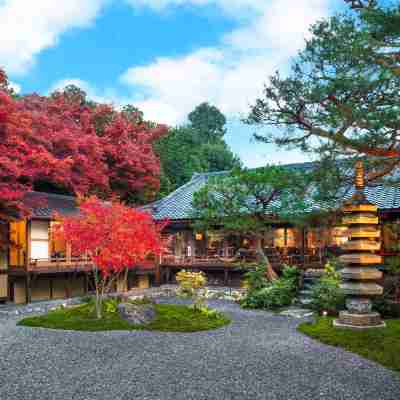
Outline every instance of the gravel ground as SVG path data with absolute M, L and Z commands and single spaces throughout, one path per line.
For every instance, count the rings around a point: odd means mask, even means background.
M 112 332 L 98 333 L 59 331 L 15 326 L 16 317 L 9 316 L 0 318 L 0 400 L 86 400 L 99 399 L 103 400 L 158 399 L 185 400 L 196 399 L 213 400 L 276 399 L 282 400 L 339 399 L 398 400 L 400 395 L 400 376 L 364 359 L 344 351 L 320 344 L 298 333 L 295 328 L 299 320 L 260 311 L 244 311 L 233 303 L 215 301 L 210 304 L 232 315 L 234 321 L 231 325 L 214 331 L 199 333 Z

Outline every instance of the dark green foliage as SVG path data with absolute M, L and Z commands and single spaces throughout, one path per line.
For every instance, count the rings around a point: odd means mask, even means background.
M 230 170 L 240 165 L 240 160 L 232 152 L 224 140 L 226 118 L 223 115 L 217 108 L 204 103 L 197 107 L 193 112 L 189 114 L 189 124 L 185 126 L 170 129 L 169 134 L 159 140 L 156 146 L 156 150 L 159 155 L 161 164 L 161 188 L 159 197 L 162 197 L 189 181 L 195 172 L 212 172 L 226 170 Z
M 310 303 L 311 307 L 320 313 L 324 311 L 331 313 L 335 313 L 344 308 L 345 298 L 344 294 L 340 287 L 341 279 L 340 273 L 336 272 L 333 266 L 328 263 L 325 268 L 325 274 L 319 280 L 317 284 L 313 287 L 311 295 L 312 302 Z
M 256 139 L 266 142 L 272 142 L 285 147 L 295 147 L 318 156 L 325 164 L 329 162 L 332 167 L 323 170 L 328 176 L 342 174 L 343 176 L 331 183 L 333 188 L 337 187 L 337 182 L 348 181 L 349 177 L 337 170 L 336 159 L 369 156 L 367 181 L 371 182 L 390 173 L 400 165 L 400 141 L 397 133 L 400 127 L 399 107 L 400 95 L 400 6 L 380 1 L 368 7 L 359 7 L 357 11 L 335 16 L 317 23 L 311 29 L 312 36 L 307 42 L 306 47 L 294 61 L 289 76 L 284 77 L 278 73 L 271 77 L 264 90 L 264 96 L 256 101 L 247 120 L 251 124 L 264 125 L 270 128 Z M 375 157 L 389 157 L 384 159 Z
M 225 127 L 226 123 L 226 119 L 225 117 L 218 108 L 207 103 L 202 103 L 195 108 L 188 116 L 188 120 L 189 120 L 192 128 L 196 130 L 199 134 L 209 142 L 217 139 L 221 139 L 225 135 L 226 131 Z
M 250 292 L 258 291 L 259 290 L 266 287 L 268 285 L 268 281 L 266 278 L 266 266 L 264 265 L 256 265 L 253 267 L 251 267 L 249 271 L 244 274 L 244 278 L 247 284 L 248 290 Z
M 298 172 L 279 166 L 268 166 L 261 168 L 253 169 L 239 168 L 234 170 L 231 174 L 211 179 L 207 185 L 195 194 L 194 201 L 195 212 L 194 216 L 200 220 L 199 227 L 223 226 L 227 230 L 251 234 L 257 234 L 269 229 L 270 224 L 278 219 L 282 221 L 287 220 L 294 222 L 304 216 L 307 205 L 305 197 L 309 191 L 311 182 L 310 178 L 305 172 Z
M 265 281 L 259 274 L 261 268 L 254 272 L 252 276 L 252 285 L 247 295 L 241 303 L 244 308 L 267 309 L 274 309 L 291 305 L 298 291 L 299 285 L 299 270 L 295 267 L 286 266 L 283 271 L 282 276 L 278 279 L 272 282 Z
M 229 174 L 213 178 L 199 191 L 194 196 L 193 205 L 194 209 L 193 216 L 196 220 L 195 229 L 202 230 L 222 229 L 229 233 L 243 234 L 255 240 L 257 262 L 267 265 L 267 279 L 275 279 L 276 275 L 271 266 L 262 246 L 262 239 L 273 223 L 287 221 L 294 223 L 304 223 L 308 206 L 306 196 L 310 198 L 311 178 L 305 171 L 301 172 L 278 166 L 267 166 L 262 168 L 253 169 L 237 168 Z
M 34 327 L 41 327 L 53 329 L 88 331 L 131 330 L 146 330 L 179 332 L 193 332 L 219 328 L 232 322 L 228 317 L 218 312 L 208 312 L 196 311 L 188 306 L 182 305 L 156 304 L 157 317 L 151 323 L 144 325 L 131 325 L 120 317 L 118 313 L 113 310 L 107 311 L 107 307 L 115 300 L 109 300 L 109 303 L 105 302 L 105 311 L 101 319 L 97 319 L 94 310 L 93 306 L 89 303 L 70 308 L 64 308 L 49 312 L 48 314 L 41 316 L 25 318 L 17 324 L 20 325 Z
M 400 320 L 386 320 L 387 327 L 385 328 L 363 330 L 363 331 L 340 329 L 333 327 L 331 318 L 320 318 L 314 323 L 304 323 L 299 326 L 299 331 L 326 344 L 344 348 L 345 350 L 353 352 L 393 370 L 400 372 Z

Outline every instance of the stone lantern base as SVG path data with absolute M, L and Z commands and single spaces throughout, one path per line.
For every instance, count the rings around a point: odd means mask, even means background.
M 383 322 L 379 313 L 373 312 L 365 314 L 359 314 L 351 313 L 347 311 L 341 311 L 338 319 L 334 320 L 334 325 L 335 327 L 355 329 L 380 328 L 382 328 L 386 326 L 385 322 Z
M 379 313 L 372 311 L 372 302 L 370 298 L 364 297 L 354 296 L 346 299 L 346 306 L 347 310 L 339 313 L 339 318 L 334 321 L 334 326 L 339 327 L 352 328 L 356 329 L 385 327 L 385 323 L 383 322 Z

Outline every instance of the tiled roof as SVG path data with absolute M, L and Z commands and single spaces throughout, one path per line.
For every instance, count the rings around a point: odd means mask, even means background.
M 203 173 L 194 174 L 191 180 L 164 198 L 158 201 L 148 205 L 144 208 L 151 212 L 156 219 L 183 220 L 193 218 L 193 209 L 192 204 L 194 193 L 198 191 L 203 187 L 211 177 L 227 175 L 228 171 L 223 172 Z M 367 199 L 378 206 L 382 210 L 387 210 L 400 208 L 400 187 L 398 184 L 390 186 L 379 185 L 374 187 L 367 187 L 365 191 Z M 289 164 L 285 167 L 298 170 L 305 170 L 313 168 L 313 163 L 297 163 L 295 164 Z M 310 204 L 310 209 L 320 209 L 324 208 L 322 204 Z M 351 197 L 354 192 L 351 189 L 344 197 L 345 200 Z
M 66 215 L 76 213 L 78 209 L 77 208 L 76 197 L 40 192 L 36 192 L 32 191 L 27 193 L 24 198 L 24 203 L 31 211 L 31 218 L 44 218 L 48 219 L 52 218 L 55 213 Z

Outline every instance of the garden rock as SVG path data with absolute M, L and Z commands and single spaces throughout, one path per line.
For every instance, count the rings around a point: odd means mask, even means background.
M 123 303 L 118 304 L 118 311 L 121 317 L 122 318 L 132 324 L 146 324 L 152 321 L 156 316 L 156 310 L 152 304 L 141 304 Z

